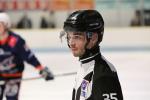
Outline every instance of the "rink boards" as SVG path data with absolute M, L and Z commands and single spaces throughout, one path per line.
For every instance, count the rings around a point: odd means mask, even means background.
M 102 49 L 109 51 L 114 50 L 133 50 L 137 49 L 142 50 L 140 49 L 150 50 L 150 27 L 145 27 L 137 28 L 139 27 L 127 28 L 121 27 L 119 28 L 105 28 L 105 30 L 103 38 L 103 42 L 101 43 Z M 29 46 L 33 49 L 37 51 L 61 51 L 66 50 L 67 47 L 65 42 L 61 43 L 61 41 L 59 38 L 60 31 L 62 31 L 62 29 L 48 29 L 38 30 L 34 29 L 32 30 L 15 30 L 16 32 L 25 38 Z

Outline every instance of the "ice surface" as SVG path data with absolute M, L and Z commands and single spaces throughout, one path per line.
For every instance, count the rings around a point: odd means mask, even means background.
M 122 87 L 124 96 L 124 100 L 149 100 L 150 96 L 150 60 L 150 52 L 145 52 L 141 51 L 137 52 L 131 51 L 133 52 L 104 52 L 102 53 L 106 58 L 108 60 L 115 66 L 118 72 L 118 74 Z M 21 87 L 20 96 L 20 100 L 71 100 L 72 90 L 73 84 L 74 86 L 74 81 L 75 75 L 71 75 L 71 76 L 60 77 L 56 77 L 54 81 L 48 81 L 46 82 L 42 79 L 30 81 L 23 81 Z M 47 65 L 53 72 L 55 74 L 70 72 L 72 72 L 76 71 L 80 64 L 79 62 L 78 64 L 78 59 L 73 57 L 70 53 L 66 52 L 49 52 L 45 53 L 36 53 L 36 54 L 42 63 L 43 65 Z M 27 65 L 25 70 L 24 77 L 24 78 L 29 77 L 37 76 L 39 72 L 29 65 Z

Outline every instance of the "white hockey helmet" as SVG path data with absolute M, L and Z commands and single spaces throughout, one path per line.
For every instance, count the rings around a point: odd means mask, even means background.
M 7 13 L 3 12 L 0 12 L 0 21 L 1 23 L 2 21 L 8 30 L 11 26 L 10 18 Z

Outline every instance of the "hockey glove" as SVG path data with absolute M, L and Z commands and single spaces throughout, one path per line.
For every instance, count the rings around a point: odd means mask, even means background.
M 48 68 L 49 67 L 46 67 L 40 71 L 40 75 L 45 78 L 46 81 L 51 80 L 55 79 L 54 78 L 54 75 L 52 73 Z

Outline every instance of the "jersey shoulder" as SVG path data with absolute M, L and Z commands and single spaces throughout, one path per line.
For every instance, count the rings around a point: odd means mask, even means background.
M 15 33 L 10 31 L 9 34 L 9 39 L 8 44 L 10 47 L 14 47 L 18 44 L 24 43 L 24 39 L 19 35 Z
M 103 73 L 104 72 L 109 72 L 107 73 L 113 72 L 117 72 L 116 69 L 113 64 L 108 61 L 105 57 L 101 55 L 102 56 L 99 56 L 96 60 L 95 64 L 95 68 L 99 71 Z

